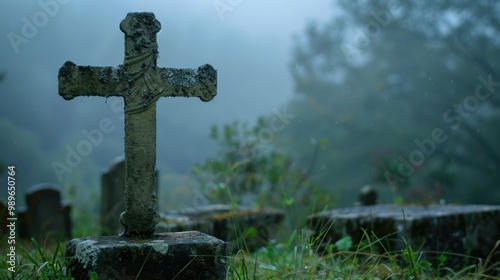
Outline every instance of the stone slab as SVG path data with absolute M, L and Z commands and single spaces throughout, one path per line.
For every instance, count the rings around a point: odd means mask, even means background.
M 404 239 L 408 239 L 414 250 L 422 246 L 422 250 L 428 252 L 427 256 L 442 252 L 452 253 L 447 255 L 450 266 L 454 263 L 458 266 L 463 265 L 464 259 L 451 254 L 462 254 L 485 259 L 491 252 L 500 236 L 500 206 L 475 205 L 374 205 L 330 210 L 311 215 L 308 222 L 311 228 L 315 233 L 316 238 L 320 235 L 324 237 L 322 245 L 330 244 L 347 235 L 351 236 L 355 245 L 362 240 L 367 240 L 363 229 L 369 234 L 374 233 L 377 238 L 382 238 L 388 246 L 387 250 L 400 250 L 406 248 Z
M 74 239 L 66 246 L 66 257 L 70 258 L 68 269 L 74 279 L 89 279 L 89 274 L 93 271 L 97 273 L 99 279 L 201 279 L 225 279 L 226 271 L 226 246 L 224 242 L 214 237 L 195 231 L 168 233 L 155 234 L 152 239 L 133 239 L 120 236 L 108 236 Z
M 192 230 L 196 230 L 216 237 L 227 242 L 231 253 L 243 247 L 251 251 L 267 245 L 270 239 L 274 237 L 273 235 L 284 219 L 285 213 L 281 210 L 269 208 L 260 209 L 244 206 L 234 206 L 222 204 L 214 204 L 192 208 L 186 208 L 179 210 L 175 210 L 164 213 L 160 213 L 160 222 L 157 226 L 157 232 L 168 232 Z M 252 230 L 253 234 L 242 234 L 246 230 Z

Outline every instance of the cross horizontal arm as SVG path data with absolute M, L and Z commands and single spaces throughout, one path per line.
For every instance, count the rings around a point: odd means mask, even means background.
M 159 68 L 159 71 L 161 78 L 156 81 L 160 83 L 154 86 L 160 89 L 160 95 L 165 97 L 169 96 L 176 97 L 174 96 L 189 97 L 198 97 L 203 101 L 207 102 L 213 99 L 217 93 L 217 72 L 210 64 L 206 64 L 201 66 L 196 70 L 188 68 L 183 69 L 169 68 Z
M 78 96 L 102 96 L 106 97 L 111 96 L 122 96 L 124 92 L 128 89 L 128 80 L 126 72 L 121 65 L 118 67 L 105 67 L 79 66 L 68 60 L 59 70 L 58 78 L 59 82 L 59 94 L 66 100 L 70 100 Z

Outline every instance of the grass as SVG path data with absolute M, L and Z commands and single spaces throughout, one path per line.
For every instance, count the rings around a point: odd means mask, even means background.
M 2 254 L 0 258 L 1 263 L 0 268 L 0 279 L 35 279 L 39 280 L 66 279 L 72 279 L 71 275 L 66 273 L 67 260 L 64 257 L 64 247 L 62 242 L 61 242 L 63 234 L 61 236 L 57 241 L 46 240 L 45 246 L 40 246 L 36 240 L 32 238 L 30 241 L 16 241 L 16 252 L 17 256 L 14 273 L 10 271 L 11 265 L 7 263 L 6 246 L 0 250 Z M 5 240 L 1 240 L 2 244 L 7 244 Z
M 493 263 L 494 254 L 492 253 L 484 260 L 478 260 L 476 264 L 466 265 L 459 269 L 452 269 L 447 266 L 447 259 L 453 254 L 441 252 L 437 254 L 423 251 L 421 247 L 413 247 L 408 242 L 403 250 L 389 250 L 386 240 L 395 236 L 378 237 L 371 233 L 365 231 L 360 244 L 354 244 L 352 239 L 348 236 L 325 246 L 320 246 L 325 242 L 327 227 L 320 234 L 314 235 L 312 231 L 305 229 L 289 232 L 288 238 L 284 238 L 283 243 L 273 240 L 269 242 L 267 246 L 251 253 L 244 249 L 240 250 L 227 258 L 228 265 L 227 280 L 291 279 L 295 280 L 346 279 L 413 279 L 417 280 L 436 279 L 500 279 L 494 275 L 499 275 L 500 269 L 500 263 Z M 2 247 L 0 259 L 0 279 L 73 279 L 70 271 L 65 271 L 69 261 L 64 256 L 64 242 L 60 239 L 55 242 L 46 241 L 41 245 L 34 239 L 17 244 L 17 253 L 16 270 L 14 274 L 8 271 L 7 257 Z M 430 256 L 438 256 L 434 265 L 425 258 Z M 98 280 L 98 275 L 94 273 L 89 279 Z M 492 252 L 500 246 L 498 242 Z M 403 235 L 401 240 L 408 240 Z M 2 244 L 6 244 L 5 240 L 1 240 Z M 245 248 L 244 243 L 240 247 Z
M 374 236 L 368 238 L 369 234 L 365 232 L 365 239 L 359 245 L 352 244 L 351 238 L 347 236 L 326 247 L 316 246 L 315 242 L 320 242 L 322 238 L 311 239 L 307 231 L 302 231 L 298 244 L 292 240 L 297 238 L 296 234 L 292 235 L 286 244 L 271 243 L 266 247 L 250 255 L 241 251 L 231 258 L 228 279 L 244 280 L 249 279 L 295 279 L 300 280 L 315 279 L 422 279 L 500 279 L 492 274 L 499 275 L 500 263 L 490 263 L 493 252 L 484 262 L 480 261 L 475 265 L 468 265 L 459 270 L 454 270 L 446 266 L 446 253 L 439 254 L 437 265 L 433 265 L 425 259 L 432 252 L 423 252 L 420 248 L 416 249 L 407 243 L 405 249 L 394 251 L 386 250 L 385 238 L 378 238 Z

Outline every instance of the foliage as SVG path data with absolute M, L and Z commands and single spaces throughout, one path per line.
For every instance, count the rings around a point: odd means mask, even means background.
M 500 270 L 499 263 L 492 263 L 491 259 L 498 246 L 499 242 L 485 261 L 456 270 L 446 267 L 446 252 L 440 253 L 438 266 L 432 266 L 425 258 L 429 253 L 434 256 L 433 252 L 415 251 L 408 242 L 405 249 L 392 251 L 386 249 L 386 237 L 379 238 L 372 234 L 365 232 L 364 239 L 358 244 L 353 244 L 353 240 L 348 235 L 325 247 L 320 245 L 325 241 L 324 235 L 329 228 L 321 229 L 319 236 L 313 236 L 311 231 L 304 229 L 299 231 L 295 230 L 282 242 L 270 241 L 268 245 L 251 254 L 247 254 L 242 250 L 226 258 L 229 265 L 227 279 L 254 279 L 381 279 L 395 280 L 404 279 L 498 279 L 493 276 Z M 67 270 L 68 259 L 63 256 L 61 240 L 54 244 L 46 244 L 43 249 L 33 238 L 31 243 L 20 245 L 17 263 L 17 269 L 14 274 L 10 274 L 7 269 L 6 254 L 2 253 L 0 257 L 0 279 L 72 279 L 71 272 Z M 92 272 L 89 279 L 99 279 L 97 273 Z
M 318 164 L 321 168 L 314 178 L 322 185 L 338 194 L 345 190 L 343 201 L 353 202 L 357 188 L 370 183 L 377 186 L 381 192 L 395 191 L 394 195 L 436 201 L 444 197 L 448 200 L 479 203 L 493 203 L 499 199 L 498 195 L 488 195 L 500 182 L 500 151 L 498 147 L 500 116 L 500 102 L 495 96 L 500 78 L 498 59 L 500 55 L 500 19 L 496 16 L 500 11 L 500 5 L 495 1 L 478 1 L 472 5 L 466 0 L 430 2 L 408 1 L 355 1 L 341 0 L 335 2 L 337 11 L 330 21 L 322 24 L 312 23 L 296 41 L 290 69 L 295 82 L 296 96 L 289 104 L 300 121 L 293 122 L 283 135 L 292 139 L 289 150 L 299 163 L 309 156 L 303 148 L 311 137 L 327 137 L 331 143 L 323 152 Z M 417 189 L 422 197 L 413 195 Z
M 28 279 L 51 280 L 55 279 L 64 280 L 69 280 L 73 279 L 70 274 L 65 270 L 68 263 L 66 258 L 64 258 L 62 239 L 65 233 L 62 233 L 58 241 L 54 244 L 47 245 L 47 248 L 42 248 L 35 239 L 31 239 L 31 243 L 27 245 L 17 245 L 19 252 L 16 262 L 16 269 L 14 273 L 9 271 L 6 256 L 6 254 L 2 254 L 1 261 L 0 279 Z M 6 241 L 2 239 L 2 243 L 6 244 Z
M 313 239 L 306 230 L 299 235 L 294 231 L 284 243 L 271 242 L 269 245 L 250 255 L 246 255 L 242 250 L 234 256 L 230 257 L 228 261 L 230 266 L 227 279 L 379 279 L 471 279 L 498 279 L 493 276 L 487 275 L 498 269 L 498 263 L 486 268 L 480 264 L 467 266 L 459 270 L 453 270 L 445 265 L 446 257 L 440 257 L 438 267 L 433 267 L 430 262 L 424 259 L 426 252 L 413 250 L 412 246 L 408 244 L 404 250 L 389 251 L 385 249 L 385 238 L 378 238 L 367 233 L 364 240 L 359 244 L 352 244 L 352 239 L 347 236 L 328 247 L 330 249 L 322 251 L 318 245 L 322 240 L 321 236 Z M 441 256 L 445 256 L 444 252 Z
M 71 217 L 73 222 L 72 231 L 72 235 L 81 237 L 96 236 L 100 234 L 98 221 L 99 219 L 99 214 L 96 205 L 93 203 L 88 203 L 88 201 L 100 202 L 99 201 L 96 191 L 97 188 L 92 188 L 85 193 L 82 188 L 78 188 L 76 184 L 72 183 L 67 183 L 63 185 L 63 196 L 65 200 L 73 202 L 72 203 Z M 84 199 L 84 195 L 88 196 Z M 115 233 L 111 233 L 110 235 Z
M 409 268 L 405 273 L 406 277 L 409 279 L 413 277 L 414 279 L 418 279 L 420 274 L 432 271 L 431 264 L 429 261 L 422 259 L 422 252 L 414 252 L 413 247 L 406 242 L 406 247 L 403 251 L 403 259 L 406 264 Z
M 268 119 L 261 117 L 252 129 L 245 123 L 234 122 L 225 126 L 221 129 L 215 126 L 212 128 L 211 137 L 218 145 L 217 155 L 213 158 L 209 159 L 203 164 L 194 166 L 193 171 L 203 192 L 212 203 L 220 203 L 244 205 L 258 207 L 273 207 L 282 208 L 301 213 L 293 217 L 301 216 L 302 222 L 307 214 L 319 210 L 332 200 L 330 196 L 318 195 L 318 186 L 308 178 L 312 170 L 318 151 L 326 144 L 324 140 L 314 146 L 313 155 L 309 169 L 306 173 L 293 165 L 287 154 L 280 150 L 277 144 L 262 139 L 260 132 L 268 127 Z

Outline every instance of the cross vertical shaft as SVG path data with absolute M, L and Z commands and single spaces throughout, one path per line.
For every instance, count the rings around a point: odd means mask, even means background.
M 129 236 L 148 237 L 152 235 L 159 220 L 156 203 L 156 101 L 161 97 L 174 96 L 197 97 L 204 101 L 210 101 L 216 95 L 217 73 L 213 67 L 207 64 L 195 69 L 157 68 L 157 47 L 156 34 L 162 28 L 152 13 L 129 13 L 121 23 L 120 28 L 125 35 L 125 56 L 124 63 L 115 68 L 109 67 L 77 66 L 71 62 L 67 61 L 59 71 L 59 93 L 64 99 L 69 100 L 79 96 L 121 96 L 124 100 L 125 122 L 125 151 L 126 177 L 125 181 L 126 211 L 121 214 L 120 220 L 124 228 L 123 236 Z
M 125 193 L 126 211 L 121 214 L 120 221 L 124 227 L 126 235 L 135 236 L 139 235 L 152 234 L 156 225 L 159 221 L 159 215 L 156 210 L 157 205 L 156 198 L 156 106 L 151 106 L 140 114 L 125 112 L 125 172 L 126 176 L 125 180 L 126 186 Z M 135 166 L 138 162 L 141 166 Z

